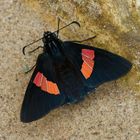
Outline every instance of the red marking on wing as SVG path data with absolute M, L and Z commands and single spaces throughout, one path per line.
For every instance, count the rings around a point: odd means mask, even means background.
M 92 50 L 86 49 L 82 49 L 82 60 L 84 61 L 82 65 L 81 71 L 85 78 L 88 79 L 90 77 L 93 70 L 94 64 L 94 60 L 93 60 L 95 56 L 94 51 Z
M 33 83 L 37 86 L 41 88 L 41 90 L 42 90 L 50 94 L 52 94 L 56 95 L 60 94 L 57 84 L 47 80 L 47 79 L 42 73 L 38 72 L 34 79 Z
M 82 55 L 86 56 L 87 58 L 94 59 L 95 55 L 94 54 L 94 50 L 84 49 L 82 49 Z
M 43 76 L 42 73 L 38 72 L 33 82 L 34 84 L 35 82 L 36 86 L 40 87 L 41 85 Z

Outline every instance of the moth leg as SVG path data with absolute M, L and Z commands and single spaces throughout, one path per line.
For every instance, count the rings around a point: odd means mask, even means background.
M 34 65 L 27 71 L 24 73 L 26 74 L 33 70 L 36 65 L 37 64 Z
M 38 47 L 31 51 L 29 51 L 29 55 L 30 54 L 34 52 L 40 48 L 43 48 L 43 46 L 38 46 Z
M 58 20 L 57 33 L 57 38 L 59 36 L 59 32 L 60 24 L 60 18 L 58 16 Z
M 95 36 L 93 36 L 83 40 L 75 40 L 70 42 L 73 42 L 82 43 L 82 42 L 90 40 L 96 38 L 96 34 Z

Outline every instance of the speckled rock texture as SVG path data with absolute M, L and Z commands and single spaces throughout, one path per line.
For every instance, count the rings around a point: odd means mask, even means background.
M 0 0 L 0 106 L 0 140 L 140 140 L 140 0 L 69 0 Z M 37 56 L 42 51 L 40 50 L 31 55 L 23 56 L 21 51 L 23 46 L 41 37 L 44 31 L 48 30 L 53 31 L 57 28 L 57 17 L 60 17 L 62 26 L 74 20 L 81 22 L 81 29 L 74 26 L 69 27 L 60 33 L 60 38 L 64 40 L 70 40 L 83 39 L 93 35 L 97 35 L 97 38 L 83 43 L 87 44 L 105 49 L 123 56 L 128 59 L 133 63 L 133 68 L 126 76 L 116 81 L 106 83 L 99 87 L 96 92 L 88 96 L 85 100 L 78 104 L 72 105 L 66 105 L 55 110 L 50 113 L 45 117 L 35 122 L 27 124 L 21 123 L 19 118 L 20 110 L 25 90 L 31 75 L 31 73 L 25 75 L 24 72 L 35 63 Z M 39 45 L 42 45 L 42 42 L 38 42 L 31 47 L 27 49 L 28 51 Z

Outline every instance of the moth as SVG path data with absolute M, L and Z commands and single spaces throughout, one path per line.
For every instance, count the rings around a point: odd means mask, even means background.
M 58 26 L 58 30 L 54 32 L 49 32 L 51 31 L 44 32 L 43 37 L 35 42 L 41 40 L 43 41 L 43 52 L 38 56 L 34 71 L 32 75 L 27 88 L 25 94 L 21 110 L 21 116 L 20 114 L 21 121 L 26 123 L 34 121 L 44 116 L 52 110 L 65 104 L 77 103 L 85 98 L 85 96 L 92 92 L 97 87 L 105 82 L 115 80 L 128 73 L 132 66 L 132 65 L 129 61 L 122 57 L 102 49 L 86 45 L 85 46 L 82 42 L 86 40 L 80 41 L 63 41 L 59 39 L 58 34 L 60 30 L 72 24 L 77 24 L 79 27 L 80 25 L 78 22 L 74 21 L 69 24 L 59 29 L 59 23 Z M 25 55 L 25 48 L 30 45 L 35 43 L 33 42 L 23 48 L 23 52 Z M 30 52 L 32 52 L 38 49 L 39 47 L 34 50 Z

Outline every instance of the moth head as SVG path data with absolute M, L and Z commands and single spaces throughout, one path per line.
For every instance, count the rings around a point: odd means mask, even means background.
M 53 40 L 57 39 L 57 38 L 56 34 L 49 31 L 45 32 L 44 33 L 43 38 L 43 42 L 46 43 L 53 41 Z

